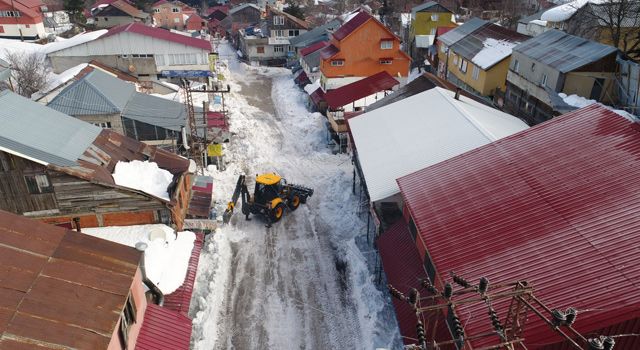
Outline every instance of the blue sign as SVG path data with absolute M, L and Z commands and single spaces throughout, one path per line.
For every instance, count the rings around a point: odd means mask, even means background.
M 212 77 L 212 72 L 205 70 L 163 70 L 160 74 L 164 77 L 168 77 L 189 78 Z

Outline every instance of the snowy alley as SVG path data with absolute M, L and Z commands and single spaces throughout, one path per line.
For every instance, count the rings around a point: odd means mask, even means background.
M 237 210 L 230 223 L 208 237 L 201 257 L 191 315 L 194 319 L 192 349 L 358 349 L 397 348 L 400 343 L 397 327 L 387 295 L 376 288 L 374 274 L 367 266 L 367 255 L 375 259 L 372 245 L 357 244 L 357 235 L 366 235 L 366 217 L 357 215 L 358 199 L 351 191 L 353 166 L 348 155 L 333 155 L 326 146 L 324 116 L 309 112 L 305 106 L 306 94 L 293 84 L 290 71 L 279 68 L 251 67 L 237 61 L 233 48 L 223 43 L 219 50 L 222 59 L 227 60 L 230 71 L 226 73 L 232 92 L 226 96 L 233 138 L 226 148 L 227 170 L 220 172 L 210 166 L 209 173 L 215 178 L 214 196 L 220 214 L 230 199 L 239 174 L 247 174 L 251 192 L 255 173 L 276 172 L 291 182 L 306 185 L 316 190 L 313 197 L 295 212 L 286 212 L 284 218 L 270 228 L 265 227 L 265 221 L 257 215 L 250 222 Z

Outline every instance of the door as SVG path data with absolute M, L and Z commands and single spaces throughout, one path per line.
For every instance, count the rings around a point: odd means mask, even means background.
M 594 100 L 599 101 L 602 93 L 604 82 L 604 78 L 596 78 L 594 82 L 594 84 L 591 91 L 590 99 Z

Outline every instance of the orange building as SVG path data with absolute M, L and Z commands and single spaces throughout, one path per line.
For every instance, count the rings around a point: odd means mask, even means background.
M 400 49 L 400 39 L 380 22 L 364 11 L 360 11 L 332 34 L 330 44 L 321 51 L 320 69 L 321 73 L 321 85 L 324 91 L 338 88 L 383 71 L 385 71 L 402 82 L 408 76 L 411 60 L 409 56 Z
M 184 30 L 186 27 L 187 20 L 191 15 L 196 14 L 196 10 L 179 1 L 174 1 L 160 0 L 152 5 L 153 17 L 156 26 L 163 28 L 171 29 Z

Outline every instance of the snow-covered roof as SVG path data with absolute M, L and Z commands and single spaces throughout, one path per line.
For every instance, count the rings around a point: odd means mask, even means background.
M 524 122 L 512 116 L 462 96 L 456 100 L 452 91 L 436 87 L 353 118 L 348 121 L 358 153 L 371 201 L 378 201 L 389 197 L 400 192 L 395 179 L 528 128 Z
M 593 3 L 601 3 L 609 0 L 575 0 L 552 8 L 548 10 L 543 13 L 540 19 L 544 21 L 559 22 L 565 21 L 572 17 L 576 12 L 590 2 Z
M 147 243 L 147 247 L 145 251 L 145 268 L 147 276 L 165 295 L 174 292 L 184 283 L 195 238 L 195 234 L 189 231 L 179 232 L 177 235 L 171 227 L 161 224 L 147 225 L 123 226 L 112 227 L 83 228 L 82 233 L 128 246 L 133 247 L 139 242 Z

